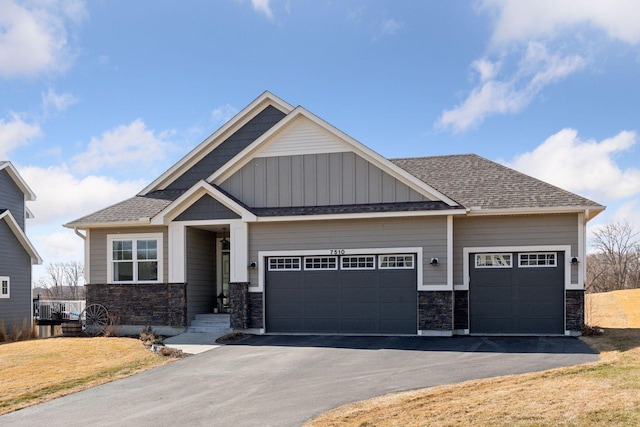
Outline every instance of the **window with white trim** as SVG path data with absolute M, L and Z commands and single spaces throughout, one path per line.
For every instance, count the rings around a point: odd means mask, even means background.
M 379 269 L 410 269 L 414 268 L 414 254 L 395 254 L 393 255 L 379 255 Z
M 538 253 L 523 253 L 519 254 L 519 267 L 527 268 L 528 267 L 556 267 L 557 265 L 556 252 L 546 252 L 544 253 L 540 252 Z
M 268 259 L 268 271 L 301 271 L 301 257 L 273 257 Z
M 162 279 L 162 233 L 155 233 L 151 234 L 129 235 L 108 235 L 109 255 L 109 273 L 108 278 L 110 282 L 119 283 L 145 283 L 160 282 Z
M 512 254 L 508 253 L 489 253 L 487 254 L 475 254 L 475 268 L 512 268 Z
M 305 257 L 305 270 L 337 270 L 337 257 L 323 257 L 320 256 L 316 257 Z
M 375 256 L 341 256 L 341 269 L 346 270 L 371 270 L 375 269 Z
M 1 278 L 0 276 L 0 298 L 4 298 L 6 299 L 10 298 L 10 278 L 6 276 L 2 276 Z

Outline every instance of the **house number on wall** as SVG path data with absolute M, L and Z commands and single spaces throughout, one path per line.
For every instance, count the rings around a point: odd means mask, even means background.
M 331 249 L 330 252 L 331 255 L 344 255 L 346 251 L 344 250 L 346 249 Z

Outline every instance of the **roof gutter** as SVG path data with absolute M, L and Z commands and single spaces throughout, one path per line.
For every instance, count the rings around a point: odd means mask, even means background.
M 86 240 L 86 234 L 83 235 L 78 229 L 78 227 L 74 227 L 74 233 L 84 240 Z

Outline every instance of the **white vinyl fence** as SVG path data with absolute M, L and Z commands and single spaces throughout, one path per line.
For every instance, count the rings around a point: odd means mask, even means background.
M 85 300 L 34 300 L 34 317 L 38 320 L 78 320 L 80 315 L 84 309 L 86 304 Z

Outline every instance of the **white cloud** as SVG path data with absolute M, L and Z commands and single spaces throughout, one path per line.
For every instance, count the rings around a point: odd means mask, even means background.
M 74 260 L 83 261 L 84 249 L 83 240 L 71 230 L 67 229 L 63 229 L 59 231 L 47 234 L 33 233 L 33 242 L 43 259 L 45 264 L 53 263 L 59 261 L 70 261 Z M 36 230 L 45 232 L 47 230 Z
M 215 122 L 220 123 L 225 123 L 238 113 L 238 109 L 228 104 L 227 104 L 213 110 L 211 113 L 211 117 Z
M 585 195 L 601 203 L 640 195 L 640 169 L 632 167 L 623 169 L 616 162 L 616 156 L 629 152 L 637 144 L 638 137 L 635 132 L 623 131 L 612 137 L 600 141 L 580 139 L 576 130 L 564 129 L 549 138 L 532 151 L 517 156 L 507 165 L 513 168 L 573 192 Z
M 478 73 L 480 81 L 483 82 L 493 79 L 497 74 L 501 66 L 500 62 L 493 62 L 486 58 L 482 58 L 473 62 L 470 66 Z
M 0 118 L 0 160 L 8 159 L 8 153 L 18 147 L 28 144 L 31 139 L 41 136 L 42 134 L 40 127 L 36 124 L 29 124 L 23 121 L 17 114 L 13 114 L 8 122 Z
M 0 0 L 0 76 L 11 77 L 27 75 L 29 76 L 48 71 L 63 71 L 68 67 L 73 57 L 72 50 L 69 44 L 68 27 L 71 23 L 79 23 L 85 15 L 84 5 L 81 1 L 73 0 L 67 0 L 39 2 L 17 2 L 13 0 Z
M 259 12 L 264 14 L 268 19 L 272 20 L 274 17 L 272 10 L 270 6 L 270 0 L 251 0 L 252 5 L 254 9 L 255 10 Z
M 461 104 L 450 110 L 445 110 L 441 115 L 438 122 L 438 126 L 450 129 L 454 132 L 463 132 L 480 123 L 489 116 L 497 114 L 513 114 L 522 111 L 546 86 L 564 78 L 584 67 L 586 63 L 584 59 L 577 55 L 563 57 L 558 54 L 550 54 L 543 44 L 533 42 L 528 45 L 524 56 L 517 66 L 515 71 L 509 75 L 501 78 L 497 75 L 501 65 L 485 58 L 473 62 L 472 67 L 479 75 L 479 83 Z
M 141 180 L 125 181 L 118 181 L 109 177 L 92 175 L 87 177 L 79 178 L 72 173 L 66 165 L 45 168 L 35 167 L 20 167 L 20 173 L 36 194 L 37 200 L 28 204 L 35 216 L 29 223 L 35 225 L 60 225 L 133 196 L 145 186 L 145 181 Z
M 382 33 L 388 35 L 392 35 L 394 34 L 404 26 L 403 24 L 397 21 L 392 18 L 384 20 L 381 24 L 381 27 Z
M 158 134 L 154 131 L 147 129 L 144 123 L 140 118 L 127 125 L 121 125 L 112 130 L 103 133 L 99 138 L 92 137 L 86 152 L 74 156 L 71 160 L 74 169 L 83 173 L 100 170 L 107 168 L 114 169 L 124 169 L 133 165 L 137 168 L 146 167 L 166 158 L 166 151 L 172 148 L 171 143 L 166 140 L 173 132 L 165 131 Z
M 583 29 L 600 31 L 610 38 L 634 45 L 640 43 L 640 3 L 634 0 L 614 0 L 605 2 L 598 0 L 545 0 L 535 1 L 501 0 L 481 0 L 479 10 L 491 12 L 495 18 L 491 41 L 488 45 L 488 54 L 472 62 L 471 67 L 478 75 L 478 81 L 463 101 L 452 109 L 444 110 L 436 123 L 438 127 L 461 133 L 483 122 L 487 117 L 498 114 L 513 114 L 521 112 L 548 86 L 583 70 L 592 61 L 586 57 L 585 52 L 591 52 L 598 41 L 595 37 L 576 37 L 576 32 Z
M 480 8 L 492 11 L 496 16 L 495 27 L 492 38 L 494 43 L 501 44 L 539 38 L 548 38 L 555 37 L 566 29 L 582 25 L 603 31 L 608 37 L 632 44 L 640 43 L 640 3 L 635 0 L 540 0 L 532 1 L 510 0 L 482 0 Z
M 45 112 L 47 112 L 53 109 L 57 111 L 63 111 L 72 105 L 78 102 L 77 98 L 71 94 L 68 93 L 58 94 L 50 87 L 47 92 L 42 94 L 42 101 Z

